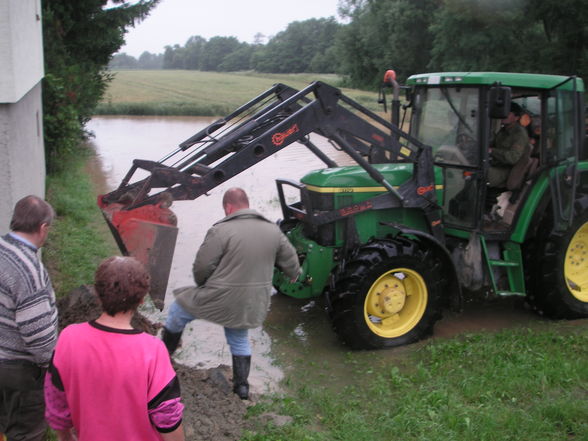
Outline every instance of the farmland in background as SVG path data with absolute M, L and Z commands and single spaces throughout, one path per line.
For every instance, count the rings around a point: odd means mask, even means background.
M 226 73 L 179 70 L 121 70 L 112 72 L 114 77 L 95 113 L 99 115 L 162 115 L 221 116 L 227 114 L 277 83 L 282 83 L 297 89 L 302 89 L 314 81 L 321 81 L 337 87 L 340 80 L 338 76 L 333 74 L 263 74 L 251 72 Z M 343 93 L 373 111 L 380 111 L 381 107 L 377 103 L 377 91 L 372 92 L 353 89 L 342 89 Z

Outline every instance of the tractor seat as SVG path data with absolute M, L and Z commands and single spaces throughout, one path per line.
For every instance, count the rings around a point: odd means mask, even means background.
M 532 147 L 528 145 L 523 155 L 512 168 L 507 179 L 506 186 L 507 190 L 514 191 L 520 189 L 523 183 L 536 172 L 539 162 L 537 158 L 531 157 L 531 153 Z
M 525 153 L 513 167 L 510 172 L 507 180 L 506 187 L 511 193 L 509 200 L 510 204 L 516 204 L 522 192 L 524 182 L 525 182 L 535 174 L 539 165 L 539 159 L 531 156 L 532 146 L 529 145 Z

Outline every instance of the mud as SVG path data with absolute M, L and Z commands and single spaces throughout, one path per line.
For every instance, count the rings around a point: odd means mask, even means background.
M 200 369 L 175 363 L 174 364 L 181 385 L 182 399 L 185 407 L 183 424 L 187 440 L 218 441 L 229 441 L 238 440 L 245 430 L 253 430 L 259 422 L 254 419 L 246 419 L 247 406 L 251 405 L 254 401 L 243 401 L 231 392 L 231 367 L 224 365 L 208 369 Z M 70 324 L 88 321 L 96 318 L 100 315 L 101 311 L 91 286 L 83 286 L 73 291 L 69 295 L 58 300 L 59 322 L 60 330 Z M 160 326 L 153 323 L 141 314 L 137 312 L 132 321 L 132 326 L 156 336 Z M 266 415 L 259 421 L 265 421 Z M 252 400 L 257 398 L 252 395 Z

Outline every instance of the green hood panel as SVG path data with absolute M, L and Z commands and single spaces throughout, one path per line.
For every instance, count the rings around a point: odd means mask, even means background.
M 364 188 L 370 188 L 374 191 L 384 191 L 384 188 L 379 184 L 360 166 L 343 166 L 345 167 L 329 168 L 313 171 L 305 175 L 301 180 L 304 185 L 325 188 L 335 188 L 350 189 L 355 187 Z M 391 185 L 398 186 L 411 178 L 413 171 L 413 164 L 405 163 L 389 163 L 387 164 L 373 164 L 373 167 L 383 174 L 386 179 Z M 435 183 L 442 183 L 442 170 L 436 167 L 435 170 Z

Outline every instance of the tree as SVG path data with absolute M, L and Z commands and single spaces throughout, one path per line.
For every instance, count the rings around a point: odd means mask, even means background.
M 256 45 L 262 45 L 266 43 L 267 37 L 265 34 L 259 32 L 254 35 L 254 39 L 253 44 Z
M 62 155 L 75 151 L 83 134 L 83 127 L 90 118 L 111 77 L 107 70 L 108 62 L 124 43 L 124 35 L 128 27 L 145 18 L 149 12 L 161 0 L 140 0 L 132 4 L 123 0 L 78 0 L 74 3 L 70 0 L 42 0 L 45 71 L 46 75 L 43 84 L 43 103 L 46 156 L 49 170 L 60 167 Z
M 588 10 L 584 0 L 527 0 L 524 11 L 527 17 L 535 22 L 541 27 L 545 42 L 536 49 L 542 64 L 547 63 L 546 67 L 553 73 L 568 75 L 576 74 L 580 76 L 588 76 Z
M 340 25 L 332 18 L 312 19 L 290 23 L 285 31 L 279 33 L 269 41 L 267 45 L 259 50 L 253 58 L 253 67 L 257 70 L 263 72 L 286 73 L 308 72 L 313 58 L 325 56 L 327 51 L 333 44 Z M 322 67 L 327 68 L 327 72 L 334 72 L 337 63 Z M 318 62 L 314 63 L 318 67 Z
M 203 56 L 207 42 L 203 37 L 199 36 L 191 36 L 187 41 L 184 47 L 185 51 L 185 62 L 183 67 L 186 69 L 197 70 L 200 68 L 203 58 Z
M 145 51 L 139 56 L 137 64 L 137 68 L 142 69 L 162 69 L 163 58 L 163 54 L 153 54 L 147 51 Z
M 138 66 L 138 62 L 136 58 L 125 53 L 114 54 L 109 64 L 109 69 L 136 69 Z
M 204 48 L 200 65 L 200 69 L 204 71 L 219 71 L 221 63 L 223 62 L 225 57 L 234 52 L 240 48 L 240 44 L 237 38 L 233 37 L 212 37 L 206 44 Z
M 437 11 L 431 29 L 434 42 L 429 66 L 431 70 L 456 70 L 461 71 L 476 70 L 525 71 L 532 70 L 536 57 L 537 43 L 543 40 L 535 23 L 524 14 L 524 0 L 496 0 L 492 2 L 481 0 L 444 0 L 444 6 Z
M 340 4 L 340 9 L 351 21 L 339 34 L 336 43 L 336 51 L 341 61 L 339 72 L 347 76 L 349 85 L 356 87 L 373 87 L 381 83 L 384 71 L 391 68 L 395 69 L 400 79 L 404 79 L 411 74 L 425 70 L 430 54 L 432 38 L 429 29 L 433 15 L 439 4 L 436 0 L 349 0 Z
M 239 48 L 225 56 L 223 60 L 219 66 L 219 70 L 229 72 L 249 70 L 251 67 L 251 60 L 255 49 L 254 46 L 248 44 L 243 42 L 241 43 Z
M 444 0 L 443 7 L 438 10 L 430 29 L 433 36 L 433 45 L 429 67 L 432 70 L 495 70 L 517 72 L 530 72 L 569 75 L 585 75 L 588 71 L 588 12 L 582 0 L 496 0 L 489 2 L 482 0 Z

